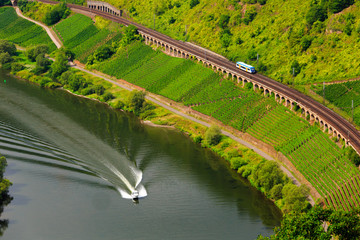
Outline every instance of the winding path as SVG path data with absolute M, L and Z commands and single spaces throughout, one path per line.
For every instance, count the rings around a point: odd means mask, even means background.
M 151 96 L 157 96 L 151 93 L 146 95 L 146 99 L 180 116 L 207 127 L 209 127 L 212 125 L 210 123 L 203 121 L 187 114 L 172 107 L 165 101 L 160 101 Z M 275 159 L 260 149 L 238 137 L 227 131 L 222 130 L 222 134 L 227 136 L 248 148 L 252 150 L 267 160 L 275 161 Z M 99 74 L 95 73 L 75 64 L 70 63 L 70 67 L 74 68 L 92 75 L 101 78 L 126 90 L 131 91 L 137 89 L 128 84 L 122 84 L 107 77 Z M 54 32 L 50 30 L 50 28 L 45 25 L 34 20 L 26 17 L 22 15 L 21 10 L 15 7 L 16 11 L 19 16 L 24 18 L 44 28 L 49 36 L 57 47 L 60 48 L 62 45 L 61 41 L 59 40 Z M 287 168 L 282 165 L 279 165 L 280 169 L 290 178 L 295 185 L 300 186 L 301 184 Z M 311 196 L 307 197 L 311 205 L 315 205 L 315 202 Z
M 16 12 L 18 16 L 23 18 L 36 24 L 40 26 L 46 31 L 48 35 L 54 43 L 55 44 L 57 48 L 61 48 L 63 46 L 62 42 L 58 39 L 57 35 L 48 27 L 44 24 L 36 21 L 23 15 L 21 11 L 18 7 L 14 7 Z

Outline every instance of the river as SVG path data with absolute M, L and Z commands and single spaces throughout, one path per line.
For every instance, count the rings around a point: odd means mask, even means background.
M 62 90 L 43 89 L 30 83 L 5 75 L 5 71 L 0 73 L 0 153 L 7 157 L 8 165 L 5 176 L 13 182 L 10 193 L 14 198 L 4 211 L 0 219 L 9 219 L 9 224 L 1 239 L 49 239 L 53 240 L 78 239 L 94 240 L 101 239 L 158 239 L 255 239 L 258 234 L 270 235 L 274 226 L 279 225 L 281 214 L 275 205 L 231 170 L 226 162 L 208 150 L 193 142 L 180 131 L 143 125 L 137 118 L 130 114 L 110 109 L 107 105 L 91 100 L 74 96 Z M 125 198 L 123 192 L 130 194 L 135 185 L 145 197 L 140 199 L 138 205 Z

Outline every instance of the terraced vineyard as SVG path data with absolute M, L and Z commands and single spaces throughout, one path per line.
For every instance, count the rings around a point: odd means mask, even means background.
M 4 7 L 0 9 L 0 39 L 5 39 L 10 41 L 23 47 L 27 47 L 33 45 L 44 44 L 48 45 L 51 51 L 55 50 L 56 47 L 51 40 L 45 31 L 39 26 L 33 23 L 22 18 L 18 17 L 14 9 L 10 7 Z
M 304 120 L 297 117 L 286 108 L 282 106 L 278 106 L 249 128 L 247 132 L 259 139 L 273 146 L 287 156 L 294 165 L 315 188 L 325 200 L 326 204 L 337 209 L 343 209 L 348 210 L 359 205 L 360 196 L 356 189 L 360 189 L 353 180 L 359 178 L 360 174 L 358 170 L 347 158 L 345 152 L 341 149 L 324 133 L 319 128 L 312 126 Z
M 86 16 L 79 14 L 75 14 L 54 26 L 55 31 L 57 32 L 66 47 L 70 48 L 75 54 L 77 59 L 82 62 L 86 64 L 87 57 L 93 53 L 100 45 L 104 44 L 112 38 L 117 37 L 121 33 L 113 33 L 106 28 L 98 29 L 93 23 L 92 19 Z
M 350 81 L 339 84 L 326 85 L 325 90 L 325 98 L 332 103 L 341 109 L 346 112 L 351 116 L 352 114 L 352 100 L 354 103 L 354 122 L 360 127 L 360 81 Z M 319 95 L 323 96 L 323 91 L 322 86 L 313 87 L 313 88 Z

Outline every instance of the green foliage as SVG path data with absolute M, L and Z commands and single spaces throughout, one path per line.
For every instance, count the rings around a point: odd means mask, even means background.
M 205 144 L 210 145 L 217 145 L 221 140 L 221 129 L 216 125 L 212 125 L 210 128 L 209 127 L 205 133 L 204 140 Z
M 360 164 L 360 157 L 352 147 L 349 147 L 347 153 L 347 157 L 348 155 L 349 160 L 357 166 L 359 166 Z
M 140 39 L 140 35 L 138 33 L 137 28 L 133 25 L 129 25 L 125 28 L 124 33 L 122 40 L 122 43 L 124 46 L 129 44 L 134 41 Z
M 36 65 L 35 69 L 32 70 L 34 73 L 38 75 L 47 72 L 49 70 L 52 62 L 48 59 L 42 54 L 41 54 L 36 57 Z
M 360 223 L 359 210 L 357 209 L 347 212 L 340 210 L 325 209 L 319 206 L 315 206 L 309 210 L 303 212 L 295 211 L 285 214 L 285 215 L 281 223 L 281 227 L 276 227 L 274 231 L 275 233 L 269 238 L 260 236 L 256 239 L 286 240 L 289 239 L 321 239 L 328 240 L 333 239 L 352 240 L 358 239 L 360 232 Z M 329 225 L 327 231 L 324 230 L 323 223 L 328 221 Z
M 60 76 L 63 72 L 67 71 L 68 67 L 68 57 L 63 49 L 59 49 L 55 56 L 55 61 L 51 66 L 51 76 L 54 78 L 56 78 Z
M 14 73 L 18 72 L 24 69 L 25 68 L 21 63 L 15 62 L 11 64 L 11 72 Z
M 350 6 L 354 3 L 354 0 L 329 0 L 329 5 L 328 3 L 329 9 L 332 13 L 337 13 Z
M 30 48 L 26 50 L 25 55 L 30 61 L 35 62 L 37 57 L 40 55 L 43 55 L 49 52 L 49 47 L 47 45 L 43 44 L 42 44 Z
M 291 65 L 290 69 L 290 73 L 294 76 L 296 76 L 300 73 L 301 69 L 301 67 L 298 61 L 296 60 L 294 60 Z
M 230 21 L 230 16 L 228 15 L 221 15 L 219 20 L 218 24 L 220 28 L 224 29 L 228 27 L 229 19 Z
M 309 10 L 307 14 L 306 15 L 306 20 L 309 25 L 312 25 L 317 21 L 323 22 L 324 21 L 327 19 L 327 14 L 326 9 L 322 6 L 317 5 L 313 5 Z
M 138 91 L 134 90 L 134 92 L 133 90 L 129 96 L 128 103 L 129 101 L 129 106 L 136 114 L 140 114 L 141 111 L 144 105 L 145 101 L 145 97 L 146 93 L 142 91 Z
M 94 53 L 94 54 L 89 56 L 87 62 L 87 64 L 92 65 L 95 61 L 100 62 L 101 62 L 111 57 L 114 53 L 114 51 L 112 47 L 108 45 L 103 45 L 97 49 Z
M 112 96 L 114 95 L 109 92 L 106 92 L 103 96 L 103 100 L 106 102 L 111 100 L 115 98 L 116 97 Z
M 11 56 L 15 55 L 16 53 L 16 46 L 14 44 L 9 42 L 10 41 L 0 39 L 0 53 L 7 53 Z
M 304 36 L 301 40 L 300 44 L 302 51 L 306 51 L 310 46 L 312 42 L 312 38 L 310 36 L 306 35 L 307 36 Z
M 0 6 L 11 6 L 12 5 L 10 0 L 0 0 Z
M 3 65 L 7 63 L 9 63 L 13 61 L 13 59 L 9 53 L 7 52 L 2 52 L 4 53 L 0 53 L 0 64 Z
M 190 0 L 190 8 L 193 8 L 201 2 L 198 0 Z
M 65 3 L 61 3 L 53 6 L 52 7 L 48 12 L 46 12 L 43 22 L 49 26 L 54 24 L 61 20 L 61 19 L 65 19 L 70 13 L 70 9 L 68 8 L 67 7 Z
M 282 193 L 284 201 L 284 205 L 283 209 L 285 212 L 293 210 L 298 211 L 302 211 L 308 208 L 309 208 L 310 204 L 307 202 L 307 198 L 309 194 L 309 189 L 304 185 L 300 185 L 302 186 L 298 187 L 292 184 L 287 184 L 282 188 Z
M 243 20 L 243 22 L 247 25 L 254 20 L 257 14 L 256 8 L 255 8 L 251 6 L 248 10 L 246 10 Z

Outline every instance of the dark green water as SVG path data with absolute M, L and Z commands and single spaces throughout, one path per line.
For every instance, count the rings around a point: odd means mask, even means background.
M 9 164 L 6 175 L 14 184 L 9 193 L 15 198 L 0 217 L 9 220 L 9 225 L 4 234 L 3 239 L 49 239 L 53 240 L 78 239 L 255 239 L 258 234 L 271 235 L 273 227 L 279 224 L 280 214 L 276 207 L 229 169 L 226 163 L 208 150 L 202 148 L 178 131 L 141 125 L 140 121 L 131 115 L 109 109 L 106 105 L 93 101 L 73 96 L 63 91 L 42 89 L 29 83 L 12 78 L 0 72 L 0 152 L 6 156 Z M 148 195 L 136 206 L 132 201 L 121 197 L 118 188 L 127 190 L 128 185 L 134 185 L 139 172 L 135 169 L 140 169 L 143 173 L 141 184 L 145 187 Z

